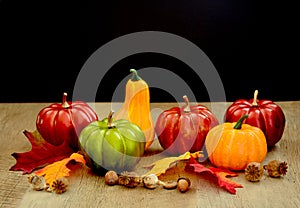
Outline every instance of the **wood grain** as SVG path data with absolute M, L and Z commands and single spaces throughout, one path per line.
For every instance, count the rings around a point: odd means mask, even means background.
M 264 163 L 276 159 L 287 161 L 288 165 L 287 175 L 278 179 L 270 178 L 266 174 L 260 182 L 252 183 L 245 180 L 243 173 L 239 171 L 239 176 L 230 179 L 242 184 L 244 188 L 238 188 L 236 195 L 232 195 L 208 180 L 204 176 L 192 174 L 176 169 L 170 169 L 161 179 L 176 179 L 178 175 L 191 177 L 192 185 L 189 191 L 183 194 L 176 190 L 166 190 L 160 187 L 153 190 L 147 189 L 141 186 L 131 189 L 120 186 L 106 186 L 103 177 L 95 174 L 86 166 L 73 167 L 71 174 L 68 178 L 70 182 L 68 191 L 61 195 L 39 191 L 32 190 L 27 180 L 27 176 L 17 171 L 9 171 L 10 167 L 15 164 L 15 159 L 10 155 L 14 152 L 24 152 L 30 150 L 30 144 L 24 135 L 23 130 L 35 131 L 35 122 L 36 116 L 41 109 L 51 103 L 0 103 L 0 128 L 1 132 L 0 161 L 0 179 L 2 183 L 0 187 L 0 207 L 80 207 L 187 207 L 298 207 L 300 203 L 300 137 L 300 101 L 277 102 L 281 106 L 286 116 L 286 126 L 283 137 L 273 149 L 269 151 Z M 148 171 L 144 166 L 164 157 L 161 146 L 156 138 L 154 143 L 136 167 L 136 172 L 142 174 Z M 92 105 L 97 112 L 100 118 L 106 117 L 110 109 L 117 110 L 120 104 L 97 103 Z M 221 123 L 226 108 L 230 103 L 201 103 L 212 109 Z M 153 117 L 155 121 L 161 111 L 180 104 L 174 103 L 151 103 Z

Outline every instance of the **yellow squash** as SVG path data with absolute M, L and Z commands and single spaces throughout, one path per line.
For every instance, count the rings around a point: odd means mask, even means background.
M 120 110 L 116 113 L 114 117 L 116 120 L 121 119 L 126 119 L 133 123 L 137 124 L 141 128 L 145 135 L 146 141 L 145 150 L 147 150 L 153 142 L 155 133 L 152 116 L 150 110 L 150 96 L 149 87 L 147 83 L 140 77 L 135 69 L 131 69 L 132 76 L 126 84 L 125 100 Z

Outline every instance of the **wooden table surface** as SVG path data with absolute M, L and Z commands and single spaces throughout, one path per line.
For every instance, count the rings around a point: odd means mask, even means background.
M 232 180 L 243 185 L 243 189 L 238 187 L 235 195 L 231 194 L 203 177 L 185 172 L 181 172 L 180 175 L 190 177 L 192 184 L 189 191 L 181 194 L 178 190 L 166 190 L 160 187 L 153 190 L 147 189 L 141 186 L 131 189 L 121 186 L 107 186 L 104 182 L 104 177 L 93 174 L 87 167 L 76 168 L 68 178 L 70 183 L 68 191 L 62 194 L 49 193 L 44 191 L 34 191 L 27 180 L 27 176 L 20 171 L 9 171 L 10 167 L 14 165 L 16 161 L 11 155 L 12 153 L 29 151 L 31 146 L 24 134 L 24 130 L 35 131 L 35 120 L 38 113 L 42 108 L 47 106 L 51 103 L 0 103 L 0 126 L 1 130 L 0 165 L 0 207 L 37 207 L 41 208 L 52 207 L 60 208 L 75 207 L 164 207 L 237 207 L 299 207 L 300 203 L 300 123 L 300 101 L 276 102 L 284 111 L 286 118 L 286 127 L 282 138 L 273 149 L 269 151 L 263 163 L 276 159 L 288 162 L 288 170 L 286 175 L 278 179 L 272 178 L 265 175 L 260 182 L 254 183 L 246 181 L 243 172 L 239 172 L 237 177 L 231 177 Z M 136 167 L 136 172 L 142 174 L 148 171 L 144 166 L 162 158 L 163 154 L 156 154 L 162 150 L 156 137 L 155 141 L 144 157 Z M 230 103 L 201 103 L 211 109 L 221 122 L 225 109 Z M 151 103 L 151 112 L 155 121 L 161 111 L 181 104 L 173 103 Z M 106 117 L 110 109 L 118 108 L 110 103 L 97 103 L 93 105 L 100 118 Z M 177 178 L 179 173 L 170 169 L 166 177 Z

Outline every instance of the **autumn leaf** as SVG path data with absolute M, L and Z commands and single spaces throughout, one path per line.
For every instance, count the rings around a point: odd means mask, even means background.
M 216 181 L 218 186 L 223 188 L 232 194 L 236 194 L 236 188 L 240 188 L 244 187 L 240 184 L 233 181 L 226 177 L 230 176 L 232 177 L 237 176 L 238 176 L 238 174 L 234 172 L 232 172 L 226 169 L 224 169 L 213 167 L 206 167 L 203 165 L 199 163 L 193 158 L 191 157 L 188 165 L 186 169 L 188 170 L 190 169 L 194 172 L 199 173 L 208 172 Z
M 39 176 L 43 176 L 45 178 L 47 185 L 48 183 L 51 188 L 52 183 L 57 179 L 62 177 L 69 176 L 71 170 L 67 167 L 67 165 L 71 160 L 84 164 L 86 164 L 86 162 L 83 155 L 82 155 L 78 153 L 74 153 L 69 157 L 55 162 L 49 165 L 48 165 L 41 169 L 35 172 L 35 174 Z
M 45 141 L 42 137 L 37 130 L 31 132 L 24 130 L 23 132 L 31 144 L 32 147 L 30 151 L 26 152 L 18 153 L 12 153 L 11 155 L 16 159 L 16 163 L 9 170 L 16 171 L 23 171 L 23 174 L 31 173 L 35 170 L 43 167 L 47 165 L 65 158 L 69 157 L 73 152 L 67 143 L 63 143 L 63 144 L 59 146 L 55 146 Z
M 203 157 L 203 154 L 200 152 L 202 151 L 200 151 L 193 153 L 187 152 L 179 156 L 175 157 L 167 157 L 159 160 L 149 165 L 143 166 L 146 168 L 152 167 L 153 168 L 144 175 L 154 174 L 158 176 L 165 173 L 171 166 L 171 165 L 175 163 L 183 160 L 187 160 L 191 158 L 198 158 Z

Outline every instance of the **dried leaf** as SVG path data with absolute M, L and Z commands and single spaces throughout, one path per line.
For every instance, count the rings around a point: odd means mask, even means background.
M 80 163 L 85 164 L 86 164 L 86 162 L 83 155 L 82 155 L 78 153 L 74 153 L 69 157 L 55 162 L 49 165 L 48 165 L 41 169 L 35 172 L 35 174 L 39 176 L 43 176 L 45 178 L 47 185 L 48 183 L 51 188 L 52 183 L 57 179 L 62 177 L 69 176 L 70 173 L 69 172 L 71 171 L 67 166 L 68 163 L 73 160 Z
M 17 171 L 21 170 L 25 174 L 31 173 L 35 170 L 44 166 L 68 157 L 74 152 L 67 143 L 63 143 L 63 144 L 59 146 L 55 146 L 45 141 L 36 129 L 33 133 L 26 130 L 23 132 L 31 144 L 32 147 L 30 151 L 21 153 L 13 153 L 12 156 L 16 159 L 16 163 L 9 169 L 13 171 Z
M 158 176 L 165 173 L 170 167 L 173 164 L 179 161 L 183 160 L 187 160 L 191 158 L 198 158 L 203 157 L 203 154 L 200 152 L 202 151 L 200 151 L 193 153 L 187 152 L 179 156 L 175 157 L 167 157 L 159 160 L 149 165 L 143 167 L 151 167 L 153 168 L 144 175 L 154 174 Z
M 227 178 L 228 176 L 235 177 L 233 176 L 238 176 L 238 174 L 234 172 L 232 172 L 226 169 L 217 168 L 213 167 L 206 167 L 203 165 L 197 162 L 194 158 L 190 158 L 189 165 L 188 163 L 187 169 L 190 169 L 195 172 L 198 173 L 208 172 L 212 176 L 216 179 L 217 185 L 220 187 L 222 187 L 232 194 L 236 194 L 236 188 L 240 188 L 244 187 L 242 185 Z

